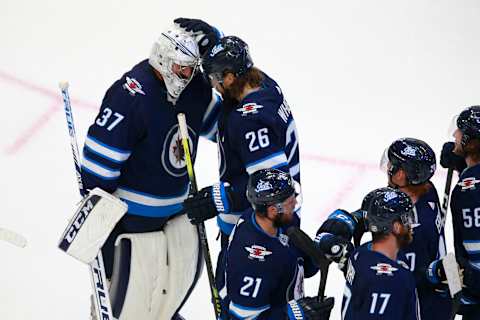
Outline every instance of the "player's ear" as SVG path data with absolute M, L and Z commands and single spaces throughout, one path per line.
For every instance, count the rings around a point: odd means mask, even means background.
M 267 207 L 267 214 L 265 215 L 271 219 L 275 218 L 277 212 L 277 208 L 275 206 L 271 205 Z
M 401 234 L 402 228 L 402 224 L 398 221 L 394 221 L 392 227 L 392 232 L 396 235 L 397 235 Z
M 234 82 L 235 78 L 236 78 L 234 74 L 230 72 L 227 72 L 225 76 L 224 77 L 223 81 L 224 85 L 228 86 L 232 84 Z

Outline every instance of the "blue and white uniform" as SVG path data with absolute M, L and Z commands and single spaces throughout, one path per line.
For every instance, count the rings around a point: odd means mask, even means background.
M 461 302 L 474 313 L 470 319 L 480 319 L 480 192 L 480 164 L 465 169 L 461 174 L 458 182 L 453 189 L 451 197 L 451 207 L 453 224 L 455 253 L 457 261 L 464 270 L 464 283 L 465 287 L 462 292 Z
M 239 220 L 230 236 L 230 240 L 225 258 L 225 272 L 221 277 L 217 277 L 217 282 L 224 312 L 223 319 L 246 319 L 269 320 L 289 319 L 287 312 L 287 303 L 293 299 L 299 299 L 303 297 L 303 278 L 313 276 L 318 270 L 313 264 L 310 258 L 302 255 L 300 251 L 291 244 L 281 228 L 276 236 L 269 235 L 257 224 L 253 210 L 249 208 Z
M 417 217 L 418 224 L 413 230 L 413 241 L 405 248 L 401 250 L 401 254 L 406 257 L 405 261 L 414 275 L 420 304 L 421 316 L 422 320 L 432 320 L 449 319 L 451 312 L 451 301 L 448 292 L 441 294 L 435 290 L 436 286 L 427 277 L 427 271 L 430 263 L 443 257 L 446 253 L 444 226 L 438 195 L 434 186 L 430 183 L 430 189 L 415 202 L 414 211 Z
M 415 285 L 415 280 L 407 265 L 401 260 L 394 261 L 382 254 L 378 252 L 371 250 L 371 243 L 367 243 L 356 249 L 349 258 L 346 274 L 345 272 L 346 284 L 342 305 L 342 320 L 378 320 L 382 319 L 395 320 L 419 320 L 418 300 Z
M 286 101 L 280 88 L 274 80 L 263 74 L 264 78 L 261 87 L 257 90 L 249 94 L 236 106 L 224 107 L 221 114 L 218 127 L 218 138 L 220 161 L 220 181 L 229 183 L 232 187 L 241 197 L 241 210 L 244 210 L 250 206 L 245 196 L 245 192 L 249 175 L 258 170 L 268 168 L 275 168 L 289 173 L 296 182 L 300 185 L 300 170 L 298 136 L 294 120 L 289 106 Z M 239 218 L 241 212 L 231 212 L 227 214 L 220 214 L 217 218 L 217 222 L 222 232 L 228 236 Z M 299 225 L 299 208 L 296 208 L 295 224 Z

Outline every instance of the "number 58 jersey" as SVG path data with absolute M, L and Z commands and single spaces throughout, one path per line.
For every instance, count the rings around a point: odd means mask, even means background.
M 370 249 L 370 244 L 366 244 L 354 251 L 349 260 L 346 275 L 346 284 L 342 306 L 342 320 L 375 320 L 379 319 L 398 320 L 420 320 L 419 308 L 414 278 L 407 265 L 400 261 L 394 261 L 380 253 Z
M 245 192 L 249 175 L 258 170 L 268 168 L 276 168 L 289 173 L 299 186 L 300 182 L 300 174 L 298 137 L 294 119 L 289 106 L 286 101 L 280 88 L 274 80 L 263 74 L 264 78 L 261 87 L 257 90 L 248 94 L 239 104 L 234 106 L 225 101 L 219 121 L 217 138 L 219 150 L 220 164 L 220 180 L 229 183 L 242 198 L 241 210 L 244 210 L 250 206 L 245 196 Z M 217 221 L 221 230 L 226 234 L 230 233 L 239 217 L 239 213 L 233 213 L 228 216 L 220 214 Z M 299 220 L 297 215 L 295 224 L 299 224 Z M 297 211 L 299 216 L 299 207 Z

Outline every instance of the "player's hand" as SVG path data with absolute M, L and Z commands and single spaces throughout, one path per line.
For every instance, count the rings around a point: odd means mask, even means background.
M 464 158 L 454 153 L 453 150 L 455 146 L 454 142 L 447 142 L 443 145 L 440 158 L 440 165 L 445 168 L 449 168 L 462 172 L 467 166 Z
M 178 26 L 186 31 L 191 33 L 195 38 L 198 44 L 200 53 L 202 55 L 211 47 L 217 43 L 222 36 L 218 30 L 207 23 L 199 19 L 182 18 L 178 18 L 173 21 L 178 25 Z
M 327 233 L 324 232 L 317 235 L 314 241 L 317 246 L 324 255 L 328 259 L 338 264 L 338 266 L 342 271 L 347 261 L 354 249 L 352 243 L 346 240 L 342 237 Z
M 329 297 L 321 302 L 318 301 L 317 297 L 307 297 L 297 300 L 291 300 L 287 305 L 288 320 L 302 319 L 307 320 L 328 320 L 330 316 L 331 311 L 334 305 L 334 297 Z M 299 318 L 298 315 L 299 311 L 304 314 L 304 318 Z
M 228 184 L 220 182 L 211 186 L 203 188 L 196 194 L 187 198 L 183 203 L 183 206 L 192 224 L 199 224 L 209 219 L 214 217 L 220 213 L 229 213 L 231 206 L 231 192 Z

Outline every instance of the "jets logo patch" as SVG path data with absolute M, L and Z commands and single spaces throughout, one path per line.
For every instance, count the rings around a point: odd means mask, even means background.
M 475 185 L 480 182 L 480 180 L 478 180 L 474 177 L 470 177 L 462 179 L 462 181 L 458 183 L 459 187 L 460 185 L 462 189 L 461 189 L 462 191 L 472 189 L 472 190 L 477 188 L 476 187 Z
M 384 263 L 379 263 L 375 266 L 369 267 L 373 270 L 377 271 L 376 275 L 387 275 L 392 276 L 394 271 L 396 271 L 399 269 L 394 267 L 393 268 L 390 264 Z
M 142 87 L 139 82 L 135 79 L 127 76 L 126 78 L 126 82 L 123 84 L 123 88 L 127 90 L 128 91 L 130 95 L 135 96 L 136 93 L 138 93 L 142 95 L 145 95 L 145 93 L 142 89 Z
M 255 103 L 246 103 L 248 104 L 244 104 L 241 108 L 236 109 L 237 111 L 242 113 L 242 116 L 246 116 L 250 114 L 257 114 L 259 109 L 263 108 L 263 106 L 262 105 L 258 105 Z
M 265 257 L 271 255 L 272 253 L 273 252 L 269 251 L 264 247 L 257 245 L 253 245 L 250 247 L 245 247 L 245 250 L 250 253 L 249 254 L 248 258 L 253 260 L 264 261 L 265 261 Z
M 161 162 L 164 168 L 167 173 L 174 177 L 179 177 L 183 176 L 187 174 L 186 165 L 186 156 L 184 152 L 181 136 L 178 124 L 175 124 L 169 131 L 165 137 L 164 144 L 161 156 Z M 194 146 L 194 141 L 196 141 L 196 133 L 188 125 L 189 145 L 192 161 L 194 161 L 196 154 Z

